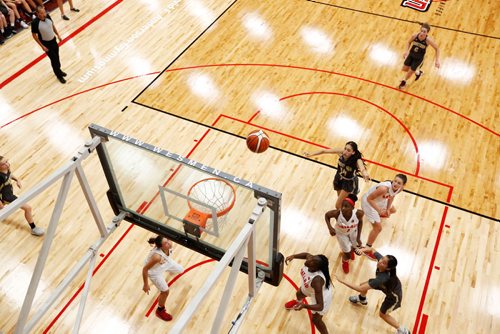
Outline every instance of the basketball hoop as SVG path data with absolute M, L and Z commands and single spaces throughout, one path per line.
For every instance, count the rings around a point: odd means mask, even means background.
M 222 179 L 216 178 L 207 178 L 197 182 L 191 186 L 188 192 L 188 205 L 190 210 L 184 218 L 184 228 L 185 232 L 194 235 L 199 238 L 202 232 L 206 227 L 208 219 L 213 219 L 213 212 L 210 208 L 215 208 L 215 213 L 216 217 L 221 217 L 226 215 L 233 208 L 236 197 L 236 192 L 234 187 L 228 182 Z

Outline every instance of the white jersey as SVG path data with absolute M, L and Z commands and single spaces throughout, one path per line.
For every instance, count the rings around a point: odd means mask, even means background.
M 145 264 L 147 264 L 153 255 L 158 254 L 161 258 L 159 263 L 156 263 L 153 267 L 148 270 L 148 276 L 157 276 L 162 274 L 167 271 L 174 273 L 179 273 L 183 271 L 183 267 L 178 264 L 171 258 L 164 253 L 160 248 L 154 247 L 150 252 L 145 260 Z
M 386 193 L 382 196 L 377 197 L 375 200 L 376 203 L 379 208 L 386 208 L 388 199 L 392 197 L 393 198 L 403 189 L 401 188 L 399 189 L 395 192 L 392 188 L 392 182 L 390 181 L 384 181 L 370 188 L 367 193 L 363 194 L 362 201 L 367 202 L 367 199 L 369 195 L 375 191 L 378 187 L 383 186 L 387 187 L 388 189 Z
M 319 270 L 315 272 L 310 272 L 308 268 L 305 266 L 300 270 L 302 280 L 301 289 L 301 290 L 306 296 L 310 297 L 315 295 L 315 293 L 314 289 L 311 285 L 313 279 L 317 276 L 318 276 L 322 277 L 325 283 L 323 286 L 323 292 L 324 296 L 325 294 L 329 289 L 326 288 L 326 279 L 324 275 L 321 270 Z M 331 289 L 331 285 L 330 283 L 330 287 Z
M 312 311 L 312 313 L 317 313 L 323 315 L 328 311 L 330 307 L 332 302 L 333 292 L 333 285 L 331 281 L 329 288 L 326 288 L 326 279 L 323 273 L 319 270 L 315 272 L 310 272 L 305 265 L 301 270 L 301 286 L 300 291 L 306 296 L 311 298 L 311 305 L 317 304 L 315 297 L 315 292 L 311 285 L 313 279 L 318 276 L 322 277 L 325 283 L 323 286 L 323 309 L 316 311 Z
M 351 218 L 348 220 L 344 217 L 341 210 L 339 210 L 339 215 L 336 221 L 335 229 L 336 233 L 343 234 L 348 234 L 352 231 L 353 231 L 357 230 L 359 222 L 359 220 L 356 214 L 357 213 L 357 209 L 353 209 Z

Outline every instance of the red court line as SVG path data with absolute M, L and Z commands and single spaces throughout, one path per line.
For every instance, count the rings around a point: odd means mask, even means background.
M 41 107 L 35 109 L 12 120 L 0 126 L 0 130 L 1 129 L 13 123 L 34 113 L 55 104 L 73 97 L 79 95 L 95 90 L 99 89 L 106 86 L 142 77 L 157 74 L 160 72 L 152 72 L 146 74 L 134 76 L 114 81 L 97 86 L 78 92 L 52 102 Z
M 59 43 L 59 47 L 60 46 L 64 45 L 67 41 L 71 39 L 99 19 L 116 6 L 124 0 L 117 0 L 94 17 L 88 21 L 65 38 Z M 12 75 L 0 83 L 0 89 L 1 89 L 24 73 L 43 59 L 47 56 L 44 52 L 43 54 L 39 56 Z
M 476 121 L 447 107 L 415 94 L 400 90 L 397 88 L 375 81 L 359 77 L 338 72 L 325 70 L 321 69 L 298 66 L 278 64 L 273 64 L 257 63 L 253 64 L 245 63 L 227 63 L 225 64 L 210 64 L 190 66 L 166 70 L 165 72 L 171 72 L 183 70 L 202 68 L 219 67 L 253 66 L 260 67 L 270 67 L 285 68 L 305 70 L 341 76 L 362 81 L 400 92 L 400 93 L 408 95 L 424 101 L 443 109 L 472 123 L 497 136 L 500 136 L 500 134 Z
M 208 259 L 203 261 L 202 261 L 191 266 L 185 269 L 182 273 L 178 274 L 171 280 L 168 283 L 169 288 L 181 277 L 185 274 L 194 269 L 200 266 L 210 262 L 214 262 L 217 260 L 212 259 Z M 158 298 L 156 298 L 154 302 L 149 309 L 145 315 L 145 317 L 149 317 L 149 316 L 152 312 L 156 306 L 158 302 Z
M 66 310 L 69 306 L 76 298 L 84 288 L 85 282 L 83 282 L 78 289 L 69 300 L 61 310 L 45 329 L 42 334 L 48 333 L 48 332 Z M 92 278 L 94 276 L 104 263 L 114 251 L 121 242 L 134 226 L 134 224 L 130 224 L 130 225 L 127 229 L 109 251 L 94 270 L 92 274 Z M 144 209 L 146 202 L 142 202 L 137 211 L 140 211 Z
M 422 316 L 423 307 L 425 302 L 426 297 L 428 288 L 432 274 L 437 253 L 439 247 L 443 229 L 445 223 L 448 210 L 448 206 L 445 206 L 442 217 L 437 236 L 428 270 L 427 275 L 422 294 L 416 317 L 414 326 L 413 333 L 424 333 L 422 332 L 418 332 L 420 319 L 422 319 L 422 325 L 424 328 L 424 319 Z M 453 191 L 453 187 L 451 187 L 448 194 L 447 202 L 450 202 Z M 428 317 L 426 315 L 425 322 L 426 322 Z
M 358 97 L 354 95 L 335 92 L 330 92 L 315 91 L 311 92 L 307 92 L 299 93 L 287 96 L 280 98 L 280 101 L 301 96 L 314 95 L 324 95 L 322 94 L 340 96 L 357 99 L 357 100 L 362 101 L 375 107 L 381 110 L 387 114 L 397 122 L 404 130 L 409 136 L 412 142 L 415 149 L 416 154 L 417 164 L 415 172 L 415 176 L 419 174 L 420 166 L 419 149 L 416 141 L 414 137 L 407 126 L 398 118 L 392 113 L 386 109 L 368 100 Z M 249 122 L 252 120 L 250 118 Z
M 422 319 L 420 330 L 419 330 L 418 334 L 424 334 L 425 332 L 428 319 L 428 315 L 427 314 L 423 314 Z

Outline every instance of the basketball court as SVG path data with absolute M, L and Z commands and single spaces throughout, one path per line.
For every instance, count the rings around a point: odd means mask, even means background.
M 332 186 L 338 158 L 330 154 L 307 159 L 303 154 L 325 148 L 342 148 L 347 141 L 356 141 L 363 153 L 372 182 L 360 181 L 361 196 L 374 184 L 404 172 L 409 178 L 404 192 L 395 198 L 396 214 L 386 221 L 374 247 L 384 254 L 393 254 L 399 261 L 397 269 L 403 288 L 403 306 L 392 315 L 414 333 L 499 333 L 500 315 L 496 302 L 500 295 L 500 228 L 499 221 L 500 157 L 498 85 L 495 72 L 499 55 L 500 26 L 494 22 L 500 11 L 498 2 L 433 1 L 425 13 L 401 5 L 402 1 L 289 0 L 285 1 L 220 0 L 74 1 L 81 11 L 64 22 L 55 11 L 52 16 L 63 39 L 60 48 L 62 67 L 68 74 L 68 83 L 62 86 L 53 75 L 48 60 L 25 30 L 1 47 L 5 66 L 0 75 L 0 155 L 8 158 L 13 172 L 22 182 L 22 189 L 13 188 L 21 196 L 82 153 L 81 165 L 105 226 L 119 213 L 126 212 L 125 218 L 98 248 L 79 333 L 168 333 L 215 270 L 218 262 L 246 227 L 262 196 L 268 203 L 254 227 L 257 270 L 265 279 L 241 322 L 239 333 L 316 333 L 307 311 L 285 311 L 283 304 L 294 297 L 303 261 L 296 260 L 284 267 L 282 257 L 301 252 L 327 255 L 331 273 L 357 284 L 375 276 L 376 264 L 357 256 L 348 275 L 342 273 L 340 247 L 325 225 L 324 212 L 333 209 L 337 197 Z M 34 317 L 72 268 L 102 234 L 78 181 L 73 177 L 28 319 Z M 2 265 L 0 272 L 0 333 L 13 333 L 45 238 L 32 237 L 20 209 L 0 222 Z M 394 333 L 393 329 L 377 316 L 384 294 L 370 290 L 368 306 L 358 308 L 347 300 L 356 293 L 333 279 L 334 291 L 332 306 L 323 319 L 331 333 Z M 157 290 L 153 286 L 149 296 L 142 291 L 142 267 L 150 248 L 146 240 L 158 231 L 175 241 L 173 258 L 186 269 L 183 274 L 166 276 L 171 286 L 166 308 L 175 318 L 169 323 L 155 317 Z M 32 333 L 67 333 L 75 326 L 88 272 L 80 271 L 32 329 Z M 434 68 L 434 49 L 427 51 L 422 79 L 398 90 L 406 42 L 423 21 L 431 23 L 430 35 L 441 48 L 441 69 Z M 209 333 L 231 272 L 229 266 L 187 323 L 184 333 Z M 218 332 L 229 332 L 249 292 L 249 258 L 245 255 Z M 59 180 L 31 201 L 37 226 L 47 229 L 63 182 Z M 263 154 L 252 153 L 245 144 L 248 133 L 262 129 L 270 138 L 270 146 Z M 201 232 L 187 221 L 195 206 L 209 217 Z M 220 194 L 222 205 L 192 199 L 200 184 L 204 193 Z M 92 153 L 79 149 L 96 136 L 103 140 Z M 366 220 L 361 238 L 365 242 L 371 228 Z

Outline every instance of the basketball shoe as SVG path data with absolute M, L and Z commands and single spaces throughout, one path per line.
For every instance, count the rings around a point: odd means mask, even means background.
M 349 274 L 349 261 L 346 261 L 342 259 L 342 268 L 343 272 L 347 274 L 348 272 Z
M 408 329 L 404 327 L 401 327 L 397 329 L 396 334 L 411 334 L 411 333 Z
M 373 252 L 374 251 L 370 251 L 362 253 L 369 259 L 373 261 L 378 261 Z
M 363 300 L 362 301 L 359 297 L 359 295 L 354 295 L 356 296 L 351 296 L 349 297 L 349 301 L 354 304 L 358 304 L 358 303 L 362 305 L 367 305 L 367 298 L 366 298 Z
M 406 85 L 406 81 L 404 80 L 403 79 L 400 83 L 398 88 L 401 89 L 403 89 Z
M 419 71 L 418 75 L 415 71 L 415 81 L 419 80 L 419 79 L 424 73 L 423 71 Z
M 165 308 L 159 309 L 161 308 L 157 308 L 156 312 L 156 316 L 165 321 L 170 321 L 174 318 L 168 313 L 167 313 Z
M 31 230 L 31 234 L 36 236 L 40 236 L 44 235 L 45 232 L 44 229 L 37 226 L 38 227 L 36 227 L 32 229 Z

